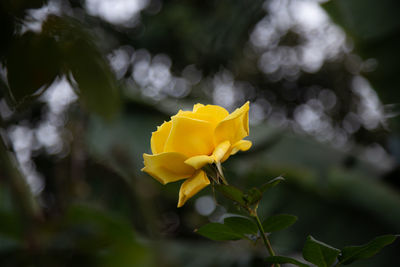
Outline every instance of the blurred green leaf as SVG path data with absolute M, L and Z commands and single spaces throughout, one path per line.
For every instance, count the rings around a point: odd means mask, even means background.
M 335 261 L 340 252 L 340 250 L 326 244 L 315 239 L 311 236 L 308 237 L 303 249 L 303 255 L 304 259 L 320 267 L 328 267 L 332 265 Z
M 262 225 L 265 232 L 269 233 L 274 232 L 285 229 L 293 224 L 297 221 L 297 217 L 293 215 L 285 214 L 281 214 L 277 215 L 271 216 L 264 221 Z
M 95 44 L 95 38 L 86 31 L 84 25 L 69 17 L 61 17 L 50 15 L 43 24 L 43 31 L 50 35 L 59 37 L 58 45 L 62 53 L 63 60 L 68 74 L 72 74 L 71 84 L 77 86 L 80 99 L 88 109 L 104 117 L 109 118 L 115 115 L 120 107 L 120 98 L 119 91 L 115 77 L 108 63 L 99 49 Z
M 13 43 L 6 61 L 8 82 L 10 87 L 13 98 L 17 104 L 26 99 L 33 96 L 39 89 L 52 83 L 58 74 L 60 69 L 59 54 L 56 43 L 54 39 L 42 33 L 38 34 L 33 32 L 27 32 L 21 36 L 16 38 Z
M 376 254 L 382 249 L 386 246 L 391 244 L 396 240 L 397 236 L 393 235 L 386 235 L 377 237 L 364 245 L 358 246 L 350 246 L 346 247 L 341 250 L 341 254 L 339 257 L 339 262 L 344 265 L 349 264 L 357 260 L 370 258 Z
M 336 22 L 342 25 L 356 37 L 366 39 L 370 39 L 375 40 L 389 33 L 393 33 L 397 32 L 400 26 L 400 21 L 397 17 L 398 9 L 399 6 L 397 1 L 389 0 L 381 0 L 378 5 L 374 0 L 338 0 L 336 1 L 330 1 L 324 4 L 323 6 Z
M 177 1 L 168 1 L 157 15 L 143 15 L 143 25 L 145 25 L 146 30 L 138 36 L 133 36 L 138 47 L 144 47 L 153 53 L 165 53 L 174 58 L 174 65 L 180 67 L 195 63 L 198 66 L 206 73 L 218 70 L 219 67 L 228 64 L 229 60 L 238 56 L 242 53 L 242 49 L 248 38 L 248 33 L 254 26 L 265 14 L 262 7 L 264 1 L 259 0 L 248 2 L 243 2 L 239 0 L 230 1 L 222 0 L 222 1 L 202 3 L 203 4 Z
M 247 218 L 234 216 L 235 217 L 229 217 L 224 219 L 224 224 L 233 230 L 237 233 L 244 234 L 252 234 L 256 235 L 258 233 L 258 229 L 256 224 L 252 221 L 248 219 Z
M 70 207 L 68 211 L 66 216 L 65 223 L 69 225 L 73 225 L 75 227 L 83 227 L 86 229 L 90 229 L 91 232 L 100 234 L 112 238 L 116 241 L 120 242 L 129 243 L 135 240 L 135 234 L 129 222 L 118 217 L 108 213 L 98 208 L 92 207 L 85 205 L 75 205 Z
M 308 267 L 310 266 L 297 260 L 289 257 L 281 256 L 270 256 L 265 259 L 267 262 L 272 263 L 283 264 L 288 263 L 301 267 Z
M 208 238 L 216 241 L 233 240 L 238 240 L 243 238 L 243 235 L 237 232 L 226 225 L 218 223 L 210 223 L 203 226 L 196 230 L 194 231 L 201 235 Z
M 58 237 L 58 241 L 63 241 L 67 238 L 72 239 L 72 243 L 77 245 L 79 250 L 94 254 L 98 266 L 110 267 L 139 266 L 147 267 L 148 266 L 154 266 L 154 256 L 150 249 L 136 240 L 136 236 L 130 223 L 124 219 L 97 208 L 81 205 L 75 205 L 68 210 L 66 219 L 63 221 L 65 231 Z

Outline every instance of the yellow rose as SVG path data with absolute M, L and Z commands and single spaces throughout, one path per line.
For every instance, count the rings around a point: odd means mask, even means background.
M 141 170 L 146 172 L 163 184 L 180 180 L 186 179 L 182 184 L 180 189 L 179 196 L 178 207 L 183 206 L 185 202 L 209 184 L 211 184 L 206 174 L 201 168 L 207 164 L 218 163 L 224 162 L 229 156 L 235 154 L 240 150 L 245 151 L 251 147 L 252 143 L 247 140 L 241 140 L 249 134 L 248 118 L 249 102 L 248 102 L 230 114 L 222 107 L 214 105 L 195 104 L 192 111 L 184 111 L 180 110 L 176 115 L 172 116 L 170 121 L 165 122 L 152 133 L 151 142 L 152 155 L 148 154 L 143 154 L 144 162 L 145 167 Z

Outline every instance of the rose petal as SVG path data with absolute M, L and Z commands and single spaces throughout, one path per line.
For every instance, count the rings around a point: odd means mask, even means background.
M 193 111 L 179 111 L 177 115 L 174 116 L 196 119 L 205 121 L 210 122 L 213 126 L 215 128 L 219 122 L 220 122 L 229 115 L 228 111 L 227 111 L 223 108 L 219 106 L 213 105 L 207 105 L 205 106 L 201 104 L 197 104 L 193 106 Z
M 196 172 L 193 176 L 187 179 L 181 186 L 179 194 L 178 208 L 183 206 L 187 200 L 194 196 L 196 194 L 205 187 L 210 184 L 210 182 L 205 173 L 206 172 L 200 170 L 200 171 Z
M 160 126 L 158 127 L 156 131 L 152 133 L 151 142 L 151 149 L 153 154 L 158 154 L 164 152 L 164 147 L 167 139 L 169 135 L 171 129 L 172 123 L 171 121 L 167 121 L 169 122 L 165 122 Z
M 197 155 L 210 155 L 214 149 L 213 138 L 213 128 L 211 123 L 205 121 L 183 117 L 177 116 L 172 117 L 172 127 L 168 138 L 165 145 L 164 152 L 178 152 L 187 156 L 187 157 L 191 157 Z
M 186 160 L 185 163 L 191 166 L 196 169 L 200 169 L 201 168 L 207 164 L 211 164 L 215 162 L 219 162 L 225 155 L 228 151 L 230 147 L 230 143 L 229 141 L 225 141 L 218 145 L 211 156 L 204 155 L 194 156 Z
M 234 155 L 235 154 L 239 151 L 246 151 L 250 149 L 252 145 L 252 142 L 248 140 L 240 140 L 231 147 L 232 149 L 230 155 Z
M 228 159 L 230 155 L 234 155 L 235 154 L 239 151 L 246 151 L 251 148 L 252 144 L 252 142 L 248 140 L 240 140 L 230 147 L 229 151 L 224 156 L 221 161 L 222 162 L 223 162 Z
M 221 160 L 226 154 L 230 148 L 230 144 L 231 145 L 229 141 L 225 141 L 221 143 L 220 143 L 215 149 L 213 153 L 214 158 L 216 162 L 220 162 Z
M 161 183 L 164 184 L 176 181 L 192 176 L 195 171 L 192 167 L 184 163 L 187 157 L 179 153 L 171 152 L 166 152 L 154 155 L 143 154 L 144 162 L 145 167 L 141 170 L 146 172 Z
M 248 116 L 249 106 L 249 102 L 246 102 L 241 108 L 237 109 L 218 124 L 215 130 L 215 139 L 216 143 L 220 143 L 228 139 L 232 144 L 234 144 L 245 137 L 249 134 Z
M 200 155 L 198 156 L 194 156 L 186 160 L 185 163 L 191 166 L 196 169 L 200 169 L 201 168 L 207 164 L 212 164 L 214 161 L 214 156 Z
M 200 103 L 198 103 L 194 105 L 193 108 L 193 112 L 196 112 L 198 108 L 203 107 L 204 107 L 204 105 Z

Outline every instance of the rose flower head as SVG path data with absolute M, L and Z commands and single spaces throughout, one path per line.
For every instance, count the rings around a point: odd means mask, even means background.
M 245 137 L 249 135 L 249 126 L 248 122 L 249 102 L 248 102 L 230 114 L 222 107 L 215 105 L 211 105 L 195 104 L 192 111 L 184 111 L 180 110 L 176 115 L 172 116 L 170 121 L 165 122 L 152 133 L 151 142 L 151 148 L 152 154 L 143 154 L 144 162 L 145 167 L 141 170 L 146 172 L 163 184 L 181 180 L 185 180 L 180 187 L 178 207 L 183 206 L 186 201 L 205 187 L 211 183 L 206 174 L 201 168 L 208 164 L 220 164 L 239 151 L 246 151 L 251 147 L 252 143 L 247 140 L 241 140 Z

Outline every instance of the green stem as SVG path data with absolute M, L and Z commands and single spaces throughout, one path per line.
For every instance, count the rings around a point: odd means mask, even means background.
M 252 216 L 255 220 L 257 225 L 266 248 L 267 248 L 268 252 L 269 252 L 270 256 L 274 256 L 276 255 L 268 238 L 266 235 L 260 220 L 258 216 L 256 211 L 255 211 Z M 280 267 L 280 265 L 278 264 L 275 265 L 278 267 Z

